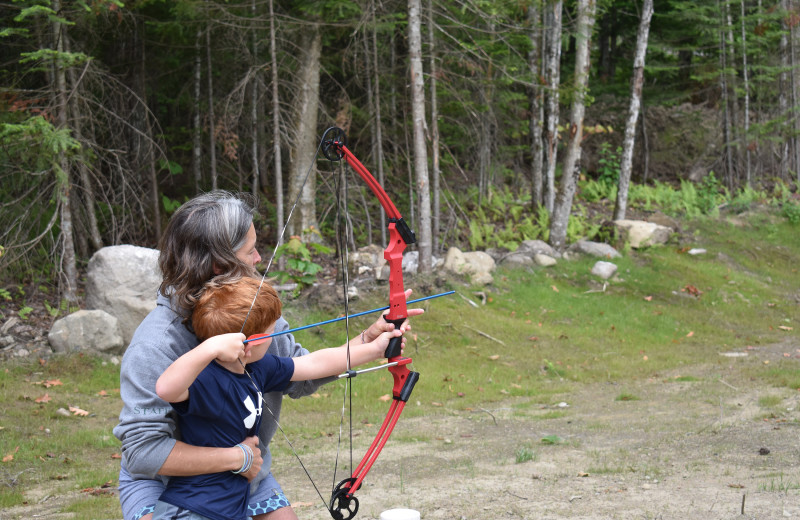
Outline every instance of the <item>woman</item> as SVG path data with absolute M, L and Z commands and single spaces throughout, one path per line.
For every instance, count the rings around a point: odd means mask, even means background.
M 157 297 L 157 305 L 138 327 L 122 360 L 120 380 L 123 409 L 114 433 L 123 444 L 119 491 L 124 520 L 149 520 L 167 477 L 196 475 L 236 470 L 242 467 L 243 450 L 235 445 L 229 448 L 211 448 L 192 446 L 182 442 L 171 407 L 155 394 L 155 383 L 161 373 L 176 359 L 199 344 L 191 326 L 190 317 L 204 284 L 214 276 L 253 275 L 261 258 L 256 249 L 256 233 L 253 225 L 254 205 L 246 197 L 221 191 L 201 195 L 185 203 L 173 215 L 160 241 L 159 266 L 163 276 Z M 258 435 L 241 440 L 255 453 L 249 471 L 242 474 L 251 482 L 250 513 L 254 520 L 296 520 L 297 516 L 270 471 L 271 457 L 268 445 L 277 428 L 283 394 L 296 398 L 310 394 L 328 380 L 293 382 L 282 392 L 264 394 L 264 406 L 275 415 L 264 418 Z M 309 353 L 289 334 L 274 337 L 269 353 L 284 357 L 302 356 Z M 360 341 L 370 341 L 395 327 L 380 318 L 360 335 Z M 276 324 L 275 332 L 289 329 L 288 323 L 281 317 Z M 409 310 L 409 316 L 421 314 L 421 309 Z M 409 330 L 407 321 L 400 330 Z

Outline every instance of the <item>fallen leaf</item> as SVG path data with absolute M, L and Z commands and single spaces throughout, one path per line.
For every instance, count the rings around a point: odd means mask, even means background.
M 16 454 L 19 450 L 19 446 L 17 446 L 13 451 L 5 455 L 2 460 L 3 463 L 12 461 L 14 458 L 14 454 Z
M 653 296 L 647 296 L 643 298 L 645 299 L 643 300 L 650 302 L 648 301 L 652 301 Z
M 792 327 L 784 326 L 782 325 L 777 327 L 781 330 L 788 331 L 792 331 L 793 329 Z
M 551 286 L 551 287 L 553 291 L 557 292 L 557 293 L 559 292 L 558 288 L 554 285 Z
M 389 394 L 385 394 L 377 398 L 381 401 L 386 402 L 391 400 L 392 398 Z
M 685 336 L 687 337 L 691 337 L 695 334 L 693 333 L 695 332 L 691 331 Z
M 53 380 L 48 380 L 43 382 L 42 384 L 47 388 L 51 387 L 52 386 L 60 386 L 64 384 L 59 380 L 57 379 Z
M 97 395 L 102 396 L 106 396 L 108 395 L 106 391 L 105 390 L 101 390 Z
M 703 293 L 698 288 L 692 285 L 686 285 L 681 290 L 682 292 L 686 292 L 691 295 L 699 298 L 699 296 Z
M 79 416 L 88 416 L 89 412 L 77 407 L 69 406 L 69 411 L 73 413 L 74 415 Z
M 112 460 L 113 459 L 121 459 L 121 455 L 119 453 L 115 453 L 111 455 Z
M 34 400 L 37 403 L 45 403 L 50 402 L 52 398 L 47 394 L 49 393 L 45 393 L 44 395 Z
M 487 358 L 490 360 L 494 360 L 492 361 L 499 359 L 500 356 L 498 355 L 492 355 Z

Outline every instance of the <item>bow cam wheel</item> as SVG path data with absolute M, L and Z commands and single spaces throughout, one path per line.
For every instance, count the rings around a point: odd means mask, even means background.
M 350 478 L 344 480 L 337 485 L 332 494 L 330 505 L 330 511 L 331 515 L 334 520 L 349 520 L 356 516 L 359 506 L 359 502 L 357 498 L 349 494 L 351 491 L 351 486 L 356 479 Z
M 322 140 L 321 152 L 325 157 L 331 161 L 338 161 L 342 159 L 344 155 L 341 149 L 341 146 L 346 146 L 346 134 L 341 128 L 335 127 L 330 127 L 324 134 Z

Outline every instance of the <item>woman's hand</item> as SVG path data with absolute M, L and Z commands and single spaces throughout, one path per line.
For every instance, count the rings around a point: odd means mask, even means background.
M 395 328 L 394 324 L 387 322 L 382 316 L 389 312 L 387 311 L 372 324 L 362 333 L 362 339 L 364 343 L 370 342 L 374 340 L 383 333 L 393 331 Z M 417 316 L 425 313 L 424 309 L 415 308 L 407 310 L 407 317 Z M 408 319 L 406 319 L 401 326 L 400 329 L 403 334 L 412 328 Z M 405 292 L 405 297 L 407 301 L 410 297 L 413 289 L 407 289 Z
M 241 476 L 245 477 L 248 481 L 252 481 L 257 476 L 261 469 L 263 463 L 263 459 L 261 455 L 261 451 L 259 447 L 259 438 L 256 436 L 251 436 L 242 441 L 242 444 L 249 446 L 253 454 L 253 460 L 249 470 L 240 474 Z

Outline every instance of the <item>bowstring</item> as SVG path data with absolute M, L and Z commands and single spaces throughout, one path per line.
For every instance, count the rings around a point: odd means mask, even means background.
M 348 197 L 348 183 L 345 165 L 343 163 L 340 168 L 340 175 L 336 176 L 334 188 L 336 195 L 336 216 L 338 241 L 339 245 L 345 312 L 346 348 L 346 367 L 348 372 L 352 369 L 351 360 L 349 324 L 349 299 L 348 290 L 349 286 L 348 255 L 349 221 L 347 217 Z M 332 494 L 335 490 L 337 485 L 337 474 L 343 433 L 344 418 L 347 409 L 349 421 L 349 448 L 350 468 L 351 474 L 353 469 L 352 384 L 349 377 L 345 379 L 345 386 L 343 394 L 336 454 L 332 485 Z M 342 233 L 342 212 L 344 214 L 344 230 Z M 341 211 L 344 204 L 344 212 Z
M 271 267 L 276 256 L 277 251 L 281 244 L 294 211 L 302 195 L 304 187 L 314 167 L 321 148 L 324 141 L 320 139 L 317 149 L 306 173 L 297 195 L 291 207 L 266 267 L 261 277 L 261 280 L 244 320 L 240 333 L 243 333 L 245 327 L 267 275 Z M 323 504 L 326 510 L 331 511 L 331 507 L 322 495 L 311 475 L 281 425 L 276 415 L 266 403 L 260 388 L 254 380 L 241 358 L 238 358 L 239 362 L 248 378 L 261 398 L 262 406 L 266 408 L 282 435 L 285 441 L 289 446 Z M 348 369 L 349 367 L 349 338 L 348 340 Z M 275 173 L 279 175 L 280 171 Z

